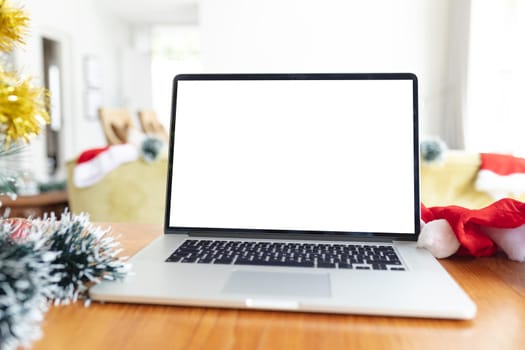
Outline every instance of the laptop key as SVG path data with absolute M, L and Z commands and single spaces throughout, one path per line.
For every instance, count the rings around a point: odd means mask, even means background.
M 231 264 L 233 261 L 233 259 L 231 258 L 224 257 L 226 258 L 216 259 L 214 262 L 214 264 Z
M 171 256 L 165 261 L 170 262 L 178 262 L 184 257 L 180 256 Z
M 353 265 L 345 262 L 339 262 L 338 264 L 338 268 L 347 269 L 352 269 L 353 267 Z
M 401 261 L 397 260 L 391 260 L 389 261 L 385 264 L 392 265 L 402 265 Z
M 191 257 L 186 257 L 181 260 L 180 261 L 180 262 L 185 263 L 194 263 L 197 259 L 197 257 L 193 256 Z
M 336 267 L 335 263 L 329 262 L 325 262 L 321 261 L 317 263 L 317 267 L 320 268 L 334 268 Z
M 372 269 L 375 270 L 387 270 L 387 268 L 385 264 L 381 264 L 376 263 L 372 264 Z

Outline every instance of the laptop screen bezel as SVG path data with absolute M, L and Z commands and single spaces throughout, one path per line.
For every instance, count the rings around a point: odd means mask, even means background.
M 334 239 L 339 240 L 367 238 L 365 239 L 417 241 L 420 231 L 420 195 L 419 134 L 418 99 L 418 81 L 416 75 L 412 73 L 310 73 L 306 74 L 181 74 L 174 77 L 173 82 L 170 128 L 168 172 L 166 188 L 166 199 L 164 229 L 164 234 L 183 234 L 203 236 L 222 237 L 233 236 L 253 238 L 306 239 Z M 173 154 L 176 120 L 177 90 L 179 81 L 213 81 L 215 80 L 411 80 L 413 85 L 413 133 L 414 199 L 413 222 L 414 232 L 398 233 L 385 232 L 321 231 L 293 230 L 259 229 L 225 228 L 190 227 L 170 226 L 171 194 L 172 179 L 174 166 L 173 161 Z

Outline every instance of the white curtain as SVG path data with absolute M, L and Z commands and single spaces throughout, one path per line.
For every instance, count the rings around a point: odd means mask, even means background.
M 466 101 L 465 134 L 465 149 L 477 152 L 495 152 L 525 155 L 525 0 L 471 0 L 468 70 Z
M 471 0 L 451 0 L 449 3 L 449 11 L 447 27 L 448 31 L 447 40 L 449 44 L 445 53 L 446 60 L 445 83 L 443 93 L 443 112 L 439 122 L 439 134 L 448 147 L 455 149 L 465 149 L 465 144 L 464 135 L 465 131 L 464 119 L 466 107 L 467 77 L 468 58 L 469 48 L 470 18 L 471 12 L 470 8 Z

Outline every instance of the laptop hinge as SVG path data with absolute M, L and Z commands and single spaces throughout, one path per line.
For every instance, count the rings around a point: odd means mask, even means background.
M 246 234 L 235 232 L 224 232 L 218 233 L 202 232 L 196 231 L 198 232 L 187 232 L 188 236 L 194 237 L 228 238 L 261 239 L 297 240 L 341 241 L 345 241 L 358 242 L 363 241 L 383 243 L 391 243 L 395 240 L 389 237 L 381 237 L 366 235 L 341 235 L 319 234 L 285 234 L 281 233 L 277 234 L 266 233 L 262 234 L 252 233 Z

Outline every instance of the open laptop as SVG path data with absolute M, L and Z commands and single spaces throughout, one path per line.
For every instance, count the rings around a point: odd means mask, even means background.
M 179 75 L 174 78 L 165 224 L 165 234 L 131 258 L 134 274 L 121 282 L 104 282 L 91 288 L 91 298 L 106 301 L 339 313 L 467 319 L 475 317 L 476 306 L 433 257 L 415 245 L 420 228 L 418 119 L 417 77 L 407 73 L 383 74 L 251 74 Z

